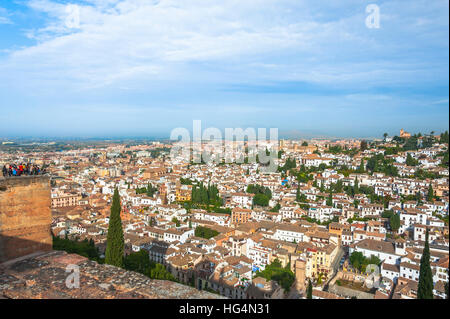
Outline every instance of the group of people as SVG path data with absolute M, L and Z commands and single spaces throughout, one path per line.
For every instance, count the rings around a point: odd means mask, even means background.
M 27 175 L 39 175 L 43 173 L 41 169 L 40 169 L 38 165 L 36 165 L 28 163 L 29 164 L 21 164 L 17 165 L 15 164 L 11 164 L 3 165 L 2 172 L 4 177 L 13 177 Z

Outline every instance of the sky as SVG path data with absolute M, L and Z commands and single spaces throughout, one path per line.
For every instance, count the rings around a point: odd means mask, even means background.
M 106 137 L 113 136 L 168 137 L 172 129 L 182 127 L 192 130 L 193 120 L 202 120 L 202 128 L 278 128 L 280 135 L 351 137 L 381 137 L 385 132 L 394 136 L 402 128 L 412 133 L 448 130 L 449 111 L 449 0 L 131 0 L 130 0 L 1 0 L 0 5 L 0 137 Z M 371 3 L 379 7 L 379 28 L 369 28 L 365 22 L 374 11 L 365 11 Z

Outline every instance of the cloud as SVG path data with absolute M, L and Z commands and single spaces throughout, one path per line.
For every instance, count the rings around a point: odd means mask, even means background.
M 443 100 L 438 100 L 431 103 L 432 104 L 447 104 L 449 103 L 449 99 L 441 99 Z
M 204 0 L 182 1 L 169 0 L 155 1 L 131 0 L 89 1 L 79 4 L 80 28 L 72 29 L 67 27 L 68 14 L 66 5 L 48 0 L 31 0 L 27 5 L 34 10 L 48 15 L 48 22 L 42 27 L 30 31 L 29 36 L 37 40 L 38 44 L 14 52 L 0 66 L 4 71 L 22 69 L 24 78 L 28 70 L 19 66 L 32 66 L 49 79 L 53 78 L 60 84 L 62 72 L 71 86 L 80 86 L 84 88 L 95 88 L 133 79 L 153 81 L 181 76 L 200 77 L 209 71 L 200 64 L 214 65 L 218 70 L 225 69 L 224 76 L 232 70 L 234 76 L 239 72 L 244 79 L 267 78 L 273 80 L 289 80 L 317 82 L 321 83 L 373 81 L 408 81 L 413 76 L 425 76 L 423 70 L 418 69 L 415 61 L 393 61 L 376 57 L 389 54 L 400 55 L 396 42 L 378 39 L 364 27 L 365 12 L 359 1 L 350 1 L 356 6 L 343 15 L 339 15 L 341 8 L 349 8 L 333 0 L 329 3 L 330 9 L 337 8 L 334 16 L 323 15 L 324 4 L 315 5 L 310 1 L 287 0 L 209 1 Z M 392 11 L 399 8 L 399 1 L 394 1 L 397 5 Z M 33 81 L 33 73 L 26 77 Z M 418 4 L 415 13 L 423 7 Z M 439 5 L 431 5 L 436 11 Z
M 174 109 L 177 113 L 187 108 L 195 109 L 195 114 L 215 114 L 200 111 L 215 107 L 228 110 L 232 115 L 240 111 L 250 114 L 271 108 L 288 113 L 293 122 L 297 113 L 325 109 L 331 110 L 374 109 L 381 105 L 402 109 L 419 101 L 425 105 L 448 98 L 448 92 L 417 96 L 421 88 L 448 87 L 448 1 L 417 0 L 406 5 L 403 0 L 378 0 L 381 16 L 381 29 L 367 29 L 365 23 L 367 2 L 359 0 L 192 0 L 188 1 L 164 0 L 98 0 L 70 1 L 79 7 L 79 27 L 71 28 L 66 4 L 55 0 L 28 0 L 25 5 L 42 19 L 25 33 L 34 43 L 25 47 L 4 48 L 0 57 L 0 95 L 7 96 L 2 103 L 17 103 L 26 108 L 44 109 L 48 112 L 62 105 L 75 104 L 87 114 L 99 103 L 126 109 L 128 104 L 151 110 L 144 114 L 153 117 L 152 112 L 166 112 L 171 115 L 158 117 L 159 122 L 169 123 Z M 269 120 L 276 118 L 276 111 L 264 116 Z M 75 106 L 66 112 L 68 117 L 75 112 Z M 181 117 L 190 118 L 185 112 Z M 114 113 L 121 114 L 112 107 Z
M 12 19 L 11 21 L 10 16 L 11 14 L 4 8 L 0 7 L 0 24 L 13 24 Z

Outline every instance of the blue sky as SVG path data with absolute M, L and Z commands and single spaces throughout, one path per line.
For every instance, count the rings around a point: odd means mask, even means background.
M 174 127 L 192 128 L 192 120 L 201 119 L 203 128 L 210 127 L 277 127 L 279 132 L 344 137 L 380 137 L 385 132 L 396 134 L 401 127 L 413 133 L 448 130 L 449 110 L 449 31 L 448 0 L 244 0 L 192 0 L 186 1 L 164 0 L 66 0 L 6 0 L 0 3 L 0 136 L 53 136 L 57 137 L 140 136 L 168 136 Z M 366 28 L 366 6 L 373 3 L 380 7 L 380 28 Z M 70 25 L 68 6 L 78 5 L 79 26 Z

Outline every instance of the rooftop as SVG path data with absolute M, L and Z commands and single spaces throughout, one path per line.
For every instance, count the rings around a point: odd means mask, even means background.
M 53 251 L 36 256 L 30 256 L 14 261 L 10 261 L 0 265 L 0 298 L 25 299 L 135 299 L 209 299 L 224 298 L 218 295 L 198 290 L 194 288 L 169 281 L 151 279 L 139 273 L 128 271 L 109 265 L 99 264 L 81 256 L 60 251 Z M 68 265 L 78 265 L 80 273 L 79 282 L 81 288 L 68 288 L 66 284 L 67 279 L 74 271 L 65 272 Z

